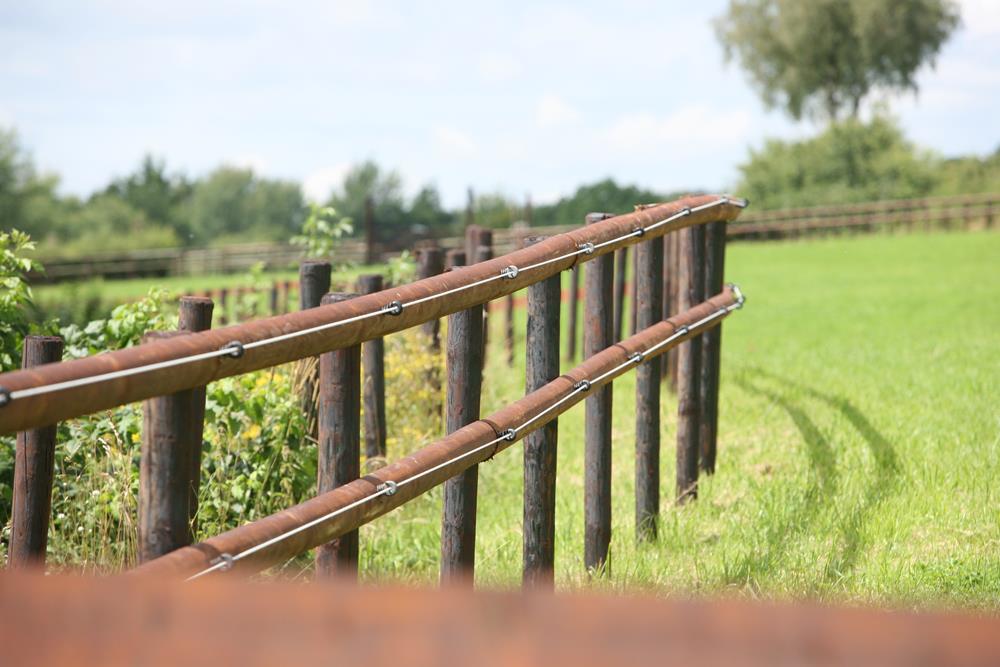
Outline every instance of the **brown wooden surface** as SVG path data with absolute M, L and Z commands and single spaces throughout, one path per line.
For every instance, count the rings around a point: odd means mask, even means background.
M 190 390 L 193 403 L 191 420 L 189 424 L 190 432 L 190 460 L 189 479 L 190 483 L 189 504 L 189 516 L 194 529 L 198 507 L 198 499 L 201 477 L 202 451 L 205 415 L 206 387 L 203 386 Z M 211 298 L 186 296 L 182 296 L 179 301 L 179 331 L 196 332 L 211 329 L 214 305 Z
M 635 458 L 635 480 L 636 534 L 641 539 L 655 539 L 657 535 L 660 499 L 660 417 L 661 357 L 655 357 L 646 361 L 636 369 Z M 662 319 L 663 255 L 663 244 L 658 238 L 636 246 L 636 282 L 637 326 L 640 331 L 651 326 Z
M 448 318 L 445 421 L 446 433 L 450 434 L 479 419 L 482 378 L 483 330 L 483 310 L 481 304 L 452 315 Z M 478 466 L 472 465 L 445 482 L 442 521 L 440 574 L 442 583 L 472 582 L 474 575 L 477 496 L 478 490 Z
M 699 389 L 700 416 L 699 425 L 699 461 L 701 470 L 709 474 L 715 473 L 717 453 L 718 414 L 721 358 L 722 325 L 705 332 L 702 336 L 702 344 Z M 724 278 L 724 267 L 726 247 L 725 223 L 716 222 L 705 225 L 705 246 L 703 275 L 704 279 L 704 294 L 714 294 L 722 290 Z
M 554 420 L 524 437 L 523 572 L 523 582 L 525 586 L 553 587 L 554 579 L 555 513 L 555 498 L 557 475 L 558 420 Z M 535 391 L 559 376 L 560 366 L 559 348 L 560 338 L 560 276 L 553 276 L 528 288 L 528 304 L 526 339 L 526 393 Z M 529 245 L 545 237 L 526 239 Z
M 697 497 L 698 466 L 699 462 L 701 337 L 697 336 L 678 347 L 677 368 L 678 375 L 677 388 L 678 402 L 676 464 L 676 498 L 680 503 Z M 678 309 L 683 312 L 704 299 L 704 231 L 702 227 L 681 230 L 678 246 L 679 271 L 678 276 Z
M 606 568 L 611 535 L 611 466 L 612 386 L 608 384 L 599 388 L 592 388 L 587 394 L 585 411 L 584 446 L 585 455 L 584 508 L 585 531 L 584 542 L 584 563 L 589 570 L 596 571 Z M 584 359 L 590 358 L 614 343 L 612 305 L 614 255 L 608 254 L 585 265 L 584 351 Z M 607 218 L 608 214 L 590 213 L 585 221 L 591 225 Z
M 10 541 L 8 547 L 8 565 L 13 568 L 43 566 L 46 558 L 47 538 L 50 518 L 57 428 L 56 424 L 18 433 L 16 437 Z M 63 343 L 61 337 L 30 335 L 24 338 L 22 352 L 22 369 L 62 361 Z
M 360 478 L 361 346 L 357 345 L 321 355 L 319 363 L 318 448 L 317 489 L 320 494 L 329 492 Z M 327 577 L 337 574 L 349 578 L 356 578 L 358 567 L 359 532 L 355 529 L 317 548 L 316 553 L 316 572 L 318 576 Z M 324 295 L 322 304 L 338 303 L 357 297 L 352 294 L 337 293 Z
M 364 449 L 366 460 L 373 461 L 386 456 L 386 441 L 387 435 L 386 412 L 385 359 L 384 338 L 378 338 L 362 343 L 362 378 L 364 413 Z M 358 292 L 362 294 L 371 294 L 383 290 L 383 276 L 376 274 L 369 274 L 358 277 Z

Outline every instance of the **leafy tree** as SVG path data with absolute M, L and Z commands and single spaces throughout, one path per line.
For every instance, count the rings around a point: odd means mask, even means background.
M 657 193 L 634 186 L 621 186 L 611 179 L 607 179 L 592 184 L 580 186 L 571 197 L 564 197 L 555 204 L 535 207 L 534 222 L 537 226 L 554 225 L 581 225 L 589 212 L 601 212 L 622 213 L 632 211 L 635 205 L 676 199 L 677 194 L 665 194 Z
M 457 217 L 444 209 L 441 203 L 439 191 L 432 185 L 425 185 L 416 195 L 410 205 L 407 217 L 414 232 L 421 235 L 438 232 L 443 232 L 451 228 Z
M 58 178 L 52 175 L 43 175 L 38 173 L 30 156 L 21 145 L 16 132 L 0 128 L 0 222 L 3 230 L 10 231 L 16 228 L 36 238 L 45 238 L 57 233 L 65 210 L 56 193 Z
M 252 170 L 230 167 L 221 167 L 196 183 L 187 209 L 194 238 L 200 242 L 220 243 L 251 238 L 283 240 L 299 230 L 306 216 L 306 208 L 300 186 L 296 183 L 258 178 Z
M 959 23 L 959 11 L 952 0 L 730 0 L 728 11 L 715 21 L 716 33 L 725 50 L 727 59 L 737 59 L 769 108 L 782 107 L 796 120 L 808 115 L 835 120 L 845 111 L 856 118 L 862 100 L 874 90 L 917 91 L 916 74 L 922 65 L 933 60 Z
M 313 203 L 310 208 L 310 213 L 303 224 L 302 233 L 291 238 L 291 244 L 302 246 L 305 257 L 324 258 L 331 256 L 339 240 L 353 231 L 353 223 L 350 218 L 338 218 L 335 209 L 329 206 L 323 207 Z
M 32 294 L 25 277 L 28 272 L 42 267 L 24 255 L 35 248 L 27 234 L 15 229 L 8 232 L 0 231 L 0 372 L 5 372 L 19 367 L 24 336 L 29 333 L 30 327 L 27 315 L 27 307 L 31 304 Z
M 827 130 L 815 138 L 798 142 L 769 140 L 761 150 L 752 151 L 748 162 L 740 166 L 742 181 L 737 192 L 750 198 L 756 209 L 766 209 L 925 196 L 936 186 L 938 160 L 933 155 L 919 150 L 906 140 L 894 122 L 885 116 L 878 116 L 868 123 L 853 119 L 831 124 Z
M 361 164 L 353 166 L 346 176 L 342 188 L 332 196 L 329 204 L 341 214 L 353 220 L 357 231 L 364 233 L 365 209 L 365 202 L 368 197 L 373 199 L 376 240 L 387 240 L 406 230 L 405 201 L 401 176 L 396 170 L 384 171 L 373 161 L 367 161 Z
M 114 180 L 105 190 L 105 195 L 115 195 L 135 209 L 142 212 L 153 223 L 174 228 L 180 238 L 189 238 L 190 231 L 179 207 L 191 196 L 192 186 L 183 176 L 169 176 L 166 172 L 165 161 L 146 154 L 136 172 L 125 177 Z

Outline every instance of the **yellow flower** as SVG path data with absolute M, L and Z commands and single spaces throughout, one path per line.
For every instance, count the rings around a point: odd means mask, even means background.
M 141 438 L 141 434 L 137 432 L 135 432 L 131 434 L 131 439 L 132 443 L 139 443 Z
M 243 431 L 242 435 L 242 439 L 247 440 L 251 440 L 258 437 L 261 433 L 261 427 L 257 424 L 253 424 Z

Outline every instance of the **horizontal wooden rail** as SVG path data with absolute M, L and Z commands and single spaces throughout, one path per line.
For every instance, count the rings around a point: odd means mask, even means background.
M 549 238 L 540 243 L 485 262 L 345 302 L 155 342 L 73 361 L 0 374 L 0 388 L 7 393 L 85 379 L 162 362 L 216 352 L 236 340 L 243 346 L 385 309 L 392 301 L 407 302 L 442 295 L 402 309 L 401 313 L 357 320 L 335 328 L 315 331 L 250 350 L 242 355 L 204 358 L 124 377 L 120 376 L 5 401 L 0 407 L 0 434 L 20 431 L 144 399 L 198 387 L 218 379 L 270 367 L 348 347 L 433 320 L 509 294 L 590 259 L 686 227 L 720 220 L 733 221 L 742 209 L 734 202 L 710 206 L 721 199 L 718 195 L 704 195 L 650 207 Z M 494 277 L 509 266 L 523 267 L 575 253 L 587 242 L 600 246 L 591 254 L 577 254 L 515 276 L 464 289 L 476 282 Z M 698 206 L 709 206 L 657 227 L 641 237 L 632 233 Z
M 234 563 L 234 570 L 245 572 L 258 571 L 277 564 L 357 528 L 398 507 L 472 466 L 489 459 L 516 440 L 501 440 L 496 445 L 458 459 L 495 439 L 506 430 L 531 424 L 517 433 L 517 439 L 543 426 L 571 407 L 634 366 L 628 365 L 592 384 L 589 391 L 573 393 L 574 385 L 583 380 L 590 381 L 612 371 L 638 353 L 644 353 L 680 330 L 738 302 L 737 297 L 728 286 L 723 292 L 683 313 L 661 322 L 592 356 L 572 370 L 486 418 L 474 422 L 392 464 L 350 483 L 288 509 L 199 543 L 167 554 L 136 569 L 137 574 L 182 577 L 195 575 L 215 565 L 223 554 L 237 555 L 294 530 L 299 531 Z M 692 330 L 648 354 L 651 358 L 693 337 L 701 335 L 702 330 Z M 401 485 L 395 493 L 359 503 L 377 491 L 386 481 Z M 324 521 L 328 514 L 349 507 L 346 511 Z M 404 485 L 400 483 L 419 474 L 424 475 Z M 716 325 L 725 318 L 720 317 L 711 324 Z

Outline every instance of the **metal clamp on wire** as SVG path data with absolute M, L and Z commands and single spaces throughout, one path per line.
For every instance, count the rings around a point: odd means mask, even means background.
M 592 386 L 590 380 L 582 380 L 578 382 L 573 386 L 573 390 L 581 391 L 585 392 L 590 390 Z
M 233 568 L 235 560 L 231 554 L 227 553 L 222 553 L 210 562 L 211 565 L 222 565 L 217 569 L 220 571 L 227 571 Z
M 403 310 L 403 305 L 399 300 L 394 300 L 381 309 L 386 313 L 393 316 L 397 316 L 401 314 Z
M 10 390 L 9 390 L 4 387 L 0 386 L 0 408 L 4 407 L 10 403 L 11 403 L 12 399 Z
M 726 284 L 734 295 L 736 299 L 736 303 L 734 305 L 734 309 L 741 309 L 746 301 L 746 298 L 737 284 L 733 283 Z
M 634 352 L 629 358 L 630 361 L 636 364 L 639 364 L 643 362 L 645 358 L 645 354 L 642 352 Z
M 633 235 L 637 237 L 641 237 L 645 235 L 646 231 L 646 229 L 642 227 L 637 227 L 632 231 Z
M 398 487 L 397 483 L 391 480 L 387 480 L 378 486 L 376 490 L 382 492 L 386 496 L 390 496 L 394 495 L 398 491 Z
M 507 428 L 502 432 L 501 437 L 505 440 L 512 442 L 517 439 L 517 433 L 515 429 L 511 428 Z
M 501 270 L 500 274 L 502 278 L 509 279 L 513 279 L 517 277 L 519 270 L 516 265 L 511 265 Z
M 692 210 L 690 206 L 684 206 L 679 213 L 683 216 L 687 216 L 691 215 L 692 211 Z
M 590 255 L 594 253 L 595 249 L 595 244 L 592 242 L 586 242 L 579 245 L 578 249 L 584 254 Z
M 690 331 L 689 325 L 683 325 L 675 331 L 675 335 L 681 337 L 687 335 Z
M 243 343 L 239 341 L 231 341 L 223 346 L 221 350 L 227 350 L 227 356 L 234 358 L 240 358 L 244 356 L 245 350 Z

